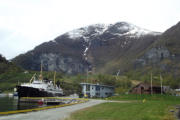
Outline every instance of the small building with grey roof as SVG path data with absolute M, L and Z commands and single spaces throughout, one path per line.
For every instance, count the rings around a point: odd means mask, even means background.
M 82 92 L 84 96 L 85 97 L 90 97 L 88 98 L 97 97 L 103 98 L 112 96 L 114 93 L 114 87 L 112 86 L 98 84 L 86 83 L 80 83 L 80 84 L 82 87 Z

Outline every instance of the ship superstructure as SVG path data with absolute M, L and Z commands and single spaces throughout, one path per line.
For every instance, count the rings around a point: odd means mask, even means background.
M 43 79 L 42 70 L 42 64 L 41 67 L 41 71 L 39 77 L 39 79 L 36 78 L 36 74 L 33 75 L 29 83 L 24 83 L 20 85 L 17 85 L 18 98 L 19 97 L 50 97 L 59 96 L 63 96 L 63 91 L 60 87 L 55 84 L 55 77 L 56 73 L 55 71 L 54 77 L 54 81 L 49 80 L 47 79 Z

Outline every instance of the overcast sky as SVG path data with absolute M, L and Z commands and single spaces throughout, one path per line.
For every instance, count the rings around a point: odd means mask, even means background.
M 124 21 L 132 23 L 136 25 L 150 30 L 162 32 L 174 25 L 180 20 L 180 0 L 0 0 L 0 53 L 4 55 L 7 59 L 11 59 L 21 53 L 25 53 L 41 43 L 47 41 L 52 40 L 56 37 L 66 32 L 74 29 L 92 24 L 100 23 L 104 23 L 106 24 Z

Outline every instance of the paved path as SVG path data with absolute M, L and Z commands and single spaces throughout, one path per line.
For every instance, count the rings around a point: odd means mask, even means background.
M 63 120 L 68 117 L 71 113 L 81 109 L 93 106 L 101 103 L 109 102 L 113 102 L 126 103 L 131 101 L 116 101 L 100 100 L 96 100 L 92 99 L 90 100 L 89 101 L 85 103 L 77 104 L 70 106 L 63 107 L 59 108 L 55 108 L 46 110 L 38 111 L 34 112 L 24 113 L 17 114 L 5 116 L 0 116 L 0 120 Z
M 0 119 L 1 120 L 63 120 L 69 116 L 72 112 L 88 107 L 102 103 L 107 102 L 106 100 L 89 100 L 88 102 L 74 105 L 70 106 L 69 106 L 58 108 L 51 109 L 39 111 L 26 113 L 17 114 L 5 116 L 1 116 Z

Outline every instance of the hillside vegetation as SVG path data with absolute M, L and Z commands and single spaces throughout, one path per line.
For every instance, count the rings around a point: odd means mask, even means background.
M 5 57 L 3 57 L 0 53 L 0 74 L 7 72 L 18 72 L 22 70 L 21 68 L 16 66 L 14 63 L 7 61 Z
M 57 72 L 56 77 L 56 83 L 59 82 L 60 82 L 60 86 L 61 86 L 65 93 L 67 95 L 75 93 L 81 94 L 81 87 L 79 83 L 84 82 L 95 83 L 93 84 L 99 83 L 101 84 L 115 86 L 117 94 L 118 93 L 122 93 L 128 90 L 132 85 L 130 80 L 125 76 L 118 76 L 99 74 L 91 74 L 91 72 L 88 76 L 86 75 L 81 74 L 75 75 L 67 75 L 63 73 L 59 72 Z M 16 66 L 16 65 L 8 61 L 3 57 L 1 55 L 0 60 L 0 64 L 1 70 L 0 68 L 1 73 L 0 76 L 0 89 L 3 91 L 13 91 L 13 90 L 16 86 L 17 85 L 23 83 L 28 83 L 33 75 L 36 73 L 37 75 L 37 79 L 40 73 L 39 71 L 28 71 Z M 43 71 L 43 77 L 51 80 L 54 81 L 54 72 L 52 71 Z

